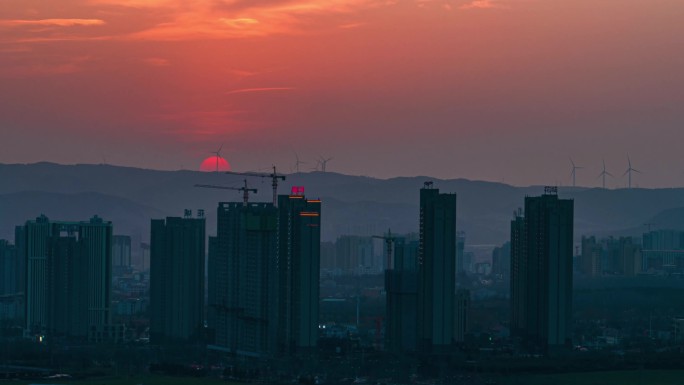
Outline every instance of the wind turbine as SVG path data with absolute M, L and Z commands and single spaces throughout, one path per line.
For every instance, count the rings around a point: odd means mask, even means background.
M 602 188 L 605 189 L 606 187 L 606 176 L 614 177 L 613 176 L 613 175 L 606 171 L 605 161 L 603 158 L 603 168 L 602 172 L 598 175 L 599 178 L 602 177 Z
M 224 146 L 224 143 L 222 143 L 218 150 L 214 152 L 209 152 L 216 155 L 216 172 L 219 172 L 219 159 L 221 158 L 220 154 L 223 146 Z
M 642 172 L 638 170 L 633 168 L 631 164 L 631 160 L 629 156 L 630 155 L 627 155 L 628 161 L 628 168 L 622 176 L 628 175 L 628 188 L 631 189 L 631 184 L 632 172 L 640 173 Z
M 300 159 L 297 153 L 295 152 L 294 152 L 296 160 L 295 165 L 295 169 L 298 174 L 300 171 L 300 167 L 299 169 L 300 164 L 306 164 L 306 162 L 302 161 L 300 161 Z
M 584 167 L 578 166 L 577 167 L 571 157 L 569 159 L 571 163 L 572 167 L 571 175 L 572 177 L 573 187 L 577 186 L 576 185 L 576 170 L 584 168 Z
M 334 159 L 332 157 L 328 158 L 325 158 L 321 156 L 319 156 L 319 163 L 321 166 L 321 170 L 322 172 L 326 172 L 326 170 L 327 162 Z

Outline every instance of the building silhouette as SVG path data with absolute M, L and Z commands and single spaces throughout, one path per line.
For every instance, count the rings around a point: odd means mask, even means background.
M 278 267 L 279 292 L 278 347 L 280 353 L 303 353 L 315 350 L 318 340 L 319 313 L 320 269 L 321 244 L 320 240 L 321 212 L 321 201 L 308 199 L 301 195 L 279 195 L 278 200 L 279 221 L 278 226 Z
M 573 200 L 558 199 L 556 188 L 548 187 L 541 197 L 526 197 L 524 216 L 519 210 L 511 224 L 511 332 L 514 337 L 520 338 L 525 346 L 532 350 L 547 352 L 551 349 L 568 344 L 570 340 L 570 324 L 572 313 L 573 229 Z
M 113 238 L 113 244 L 112 263 L 114 267 L 123 268 L 129 268 L 132 266 L 131 255 L 131 237 L 123 235 L 115 235 Z
M 511 249 L 510 242 L 505 242 L 502 246 L 494 248 L 492 252 L 492 269 L 491 274 L 496 279 L 504 282 L 508 282 L 510 278 L 510 261 Z
M 594 236 L 588 237 L 583 236 L 581 240 L 581 253 L 579 257 L 578 269 L 581 274 L 588 277 L 594 277 L 601 276 L 603 272 L 603 265 L 602 261 L 603 257 L 603 249 L 602 244 L 598 242 Z
M 417 344 L 419 352 L 426 354 L 442 354 L 449 351 L 454 339 L 455 292 L 456 252 L 456 194 L 440 194 L 438 189 L 433 188 L 431 182 L 427 182 L 420 192 L 420 244 L 418 262 L 417 315 Z
M 393 243 L 393 253 L 391 262 L 385 272 L 386 312 L 385 350 L 400 353 L 416 352 L 417 290 L 417 266 L 419 243 L 417 239 L 408 239 L 404 237 L 395 237 Z
M 365 274 L 370 271 L 375 271 L 373 257 L 373 241 L 372 237 L 355 235 L 343 235 L 338 238 L 335 243 L 336 251 L 336 266 L 341 272 L 347 274 L 360 275 Z
M 215 337 L 214 346 L 235 354 L 258 357 L 265 357 L 274 355 L 276 348 L 278 310 L 277 302 L 278 290 L 277 252 L 278 248 L 278 212 L 272 203 L 227 203 L 221 202 L 218 207 L 217 237 L 210 237 L 209 282 L 209 313 L 208 326 L 213 330 Z
M 16 246 L 11 244 L 5 240 L 0 240 L 0 296 L 4 296 L 13 295 L 19 292 L 18 277 L 20 273 L 19 266 L 19 259 Z
M 5 240 L 0 240 L 0 322 L 4 327 L 13 326 L 19 326 L 23 325 L 23 313 L 22 309 L 23 299 L 23 288 L 20 287 L 20 277 L 22 274 L 20 261 L 22 260 L 16 246 Z
M 26 247 L 25 236 L 25 225 L 16 225 L 15 228 L 15 232 L 14 245 L 18 258 L 18 262 L 17 287 L 17 291 L 24 294 L 26 287 L 26 273 L 27 261 L 25 247 Z
M 616 238 L 610 237 L 603 240 L 604 250 L 604 263 L 602 263 L 604 274 L 612 275 L 633 276 L 639 274 L 642 270 L 642 247 L 634 241 L 632 237 L 622 237 Z
M 155 343 L 180 342 L 198 340 L 202 335 L 204 320 L 205 276 L 205 220 L 201 209 L 197 218 L 192 218 L 190 210 L 186 210 L 185 217 L 171 217 L 151 221 L 150 256 L 150 340 Z
M 469 321 L 470 303 L 471 299 L 469 290 L 464 289 L 460 289 L 456 291 L 455 300 L 456 301 L 455 308 L 455 318 L 454 341 L 457 343 L 463 343 L 469 328 Z
M 22 236 L 25 243 L 23 247 L 26 261 L 26 269 L 25 312 L 26 332 L 32 335 L 41 334 L 47 331 L 48 311 L 48 302 L 47 297 L 49 292 L 47 283 L 48 275 L 48 250 L 50 238 L 54 233 L 58 233 L 56 224 L 51 224 L 48 218 L 40 215 L 35 221 L 28 221 L 23 228 Z
M 245 356 L 262 357 L 296 354 L 305 354 L 316 348 L 318 340 L 318 322 L 320 270 L 320 228 L 321 200 L 306 199 L 302 194 L 278 196 L 278 208 L 271 203 L 219 203 L 217 237 L 210 237 L 209 268 L 209 295 L 208 324 L 214 335 L 214 348 Z
M 643 250 L 641 271 L 649 273 L 663 273 L 670 274 L 677 273 L 679 274 L 684 273 L 684 232 L 674 230 L 660 229 L 644 233 L 642 237 Z M 627 250 L 628 258 L 631 261 L 629 250 Z
M 26 332 L 28 336 L 48 335 L 49 337 L 62 336 L 96 341 L 121 339 L 122 331 L 121 326 L 111 325 L 111 272 L 112 224 L 96 216 L 86 222 L 61 222 L 51 221 L 44 215 L 33 221 L 26 222 L 19 237 L 24 243 L 21 248 L 27 261 L 25 318 Z
M 321 242 L 321 260 L 320 262 L 321 266 L 321 270 L 332 273 L 337 274 L 338 270 L 336 266 L 336 250 L 335 243 L 330 241 Z
M 460 230 L 457 234 L 456 267 L 456 271 L 457 275 L 461 274 L 465 274 L 470 272 L 470 260 L 466 261 L 465 249 L 466 233 Z
M 645 267 L 643 256 L 645 252 L 649 258 L 656 254 L 650 251 L 642 251 L 642 247 L 631 237 L 620 237 L 618 238 L 610 237 L 597 240 L 595 236 L 587 237 L 582 236 L 581 253 L 579 257 L 577 269 L 580 273 L 586 277 L 597 277 L 605 275 L 635 276 L 641 273 Z

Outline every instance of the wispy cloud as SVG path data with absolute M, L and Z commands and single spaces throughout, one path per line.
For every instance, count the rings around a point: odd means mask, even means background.
M 0 47 L 0 52 L 5 53 L 23 53 L 32 52 L 33 50 L 30 46 L 22 45 L 18 46 L 16 46 Z
M 469 3 L 460 6 L 459 9 L 465 10 L 476 9 L 496 9 L 494 8 L 503 9 L 508 7 L 494 0 L 474 0 Z
M 172 0 L 158 1 L 171 11 L 172 18 L 166 21 L 129 35 L 130 39 L 145 40 L 169 40 L 224 39 L 304 32 L 306 28 L 315 25 L 319 28 L 326 24 L 321 21 L 328 16 L 338 14 L 348 14 L 382 6 L 391 6 L 392 4 L 382 0 L 284 0 L 252 1 L 232 0 L 228 1 L 208 0 L 188 0 L 189 6 L 185 4 L 177 5 Z M 113 3 L 117 0 L 98 0 Z M 121 0 L 128 3 L 135 0 Z
M 235 76 L 239 78 L 245 78 L 258 75 L 260 73 L 256 71 L 252 71 L 241 69 L 230 69 L 229 72 L 230 73 Z
M 219 21 L 231 27 L 240 29 L 249 27 L 259 23 L 259 21 L 255 19 L 251 18 L 238 18 L 232 19 L 224 18 L 220 18 Z
M 21 41 L 26 42 L 69 40 L 84 40 L 186 41 L 214 39 L 229 39 L 268 36 L 282 34 L 301 34 L 336 28 L 354 28 L 362 25 L 361 19 L 354 16 L 370 9 L 395 6 L 397 2 L 384 0 L 176 0 L 82 0 L 95 15 L 108 15 L 102 18 L 59 18 L 29 19 L 22 17 L 0 19 L 0 27 L 40 27 L 44 28 L 30 30 L 31 36 L 6 37 L 5 42 Z M 69 28 L 69 36 L 54 32 L 55 28 L 101 26 L 106 24 L 107 28 L 100 30 Z M 36 14 L 54 14 L 47 6 L 37 10 Z M 333 20 L 335 15 L 348 15 L 343 23 Z
M 62 75 L 71 74 L 83 71 L 86 63 L 92 60 L 92 57 L 88 56 L 81 56 L 83 57 L 68 58 L 60 62 L 54 63 L 48 63 L 32 64 L 0 68 L 0 78 L 44 76 Z
M 169 60 L 163 58 L 159 58 L 153 57 L 155 58 L 149 58 L 143 59 L 143 62 L 149 66 L 158 67 L 170 66 L 171 64 Z
M 61 27 L 84 26 L 93 26 L 104 25 L 106 21 L 99 19 L 81 19 L 69 18 L 65 19 L 59 18 L 61 19 L 47 19 L 31 20 L 13 19 L 15 20 L 0 19 L 0 26 L 18 27 L 19 26 L 56 26 Z
M 95 5 L 109 5 L 122 7 L 139 8 L 150 8 L 169 7 L 173 7 L 178 6 L 183 3 L 183 1 L 177 0 L 89 0 L 88 3 Z
M 365 25 L 367 23 L 347 23 L 349 24 L 344 24 L 337 26 L 341 29 L 351 29 L 358 28 Z
M 257 92 L 261 92 L 282 91 L 286 91 L 295 90 L 295 88 L 293 87 L 260 87 L 258 88 L 247 88 L 232 90 L 227 92 L 226 94 L 252 93 Z

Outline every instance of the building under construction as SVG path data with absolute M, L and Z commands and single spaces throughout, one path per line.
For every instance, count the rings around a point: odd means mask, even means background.
M 320 225 L 321 201 L 306 199 L 300 192 L 278 196 L 277 207 L 272 203 L 219 203 L 217 237 L 210 237 L 209 248 L 209 296 L 208 325 L 215 335 L 212 347 L 241 355 L 259 357 L 270 357 L 306 352 L 316 347 L 318 336 L 318 317 L 320 250 Z

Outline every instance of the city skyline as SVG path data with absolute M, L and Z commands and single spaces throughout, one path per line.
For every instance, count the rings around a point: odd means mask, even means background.
M 524 195 L 524 209 L 517 209 L 510 224 L 510 242 L 486 252 L 492 256 L 472 264 L 478 244 L 467 248 L 465 234 L 457 230 L 457 193 L 442 193 L 428 180 L 412 199 L 419 200 L 420 213 L 413 216 L 420 232 L 338 237 L 334 243 L 321 241 L 323 200 L 305 198 L 302 185 L 272 202 L 218 202 L 216 231 L 205 232 L 205 210 L 185 210 L 184 216 L 150 220 L 149 243 L 137 243 L 136 251 L 149 250 L 150 269 L 134 267 L 129 254 L 132 237 L 113 236 L 116 224 L 96 216 L 85 222 L 53 221 L 43 215 L 16 228 L 15 245 L 0 240 L 0 278 L 26 276 L 24 288 L 12 279 L 3 288 L 1 314 L 3 338 L 17 346 L 55 346 L 57 353 L 45 351 L 43 357 L 53 356 L 61 372 L 70 377 L 89 364 L 72 354 L 107 354 L 116 365 L 104 369 L 119 377 L 119 367 L 148 376 L 169 375 L 182 378 L 221 379 L 259 378 L 268 383 L 293 383 L 292 379 L 331 379 L 367 378 L 403 378 L 406 384 L 412 378 L 461 378 L 471 371 L 461 365 L 475 359 L 497 366 L 481 370 L 482 376 L 518 383 L 522 375 L 568 373 L 586 365 L 587 351 L 596 366 L 592 379 L 603 370 L 634 372 L 630 361 L 616 368 L 615 353 L 630 359 L 644 355 L 638 350 L 624 351 L 624 346 L 650 346 L 665 349 L 649 359 L 645 374 L 651 378 L 651 364 L 677 369 L 681 361 L 680 309 L 681 275 L 684 270 L 684 231 L 655 229 L 651 222 L 639 237 L 582 238 L 581 254 L 574 237 L 574 199 L 559 199 L 557 188 L 546 186 L 542 196 Z M 533 362 L 542 364 L 526 372 L 501 373 L 501 368 L 515 369 Z M 15 377 L 30 375 L 32 366 L 7 374 Z M 122 353 L 111 358 L 112 342 L 124 342 L 115 348 Z M 489 204 L 498 207 L 501 201 L 490 196 Z M 157 357 L 174 357 L 162 364 Z M 26 261 L 24 269 L 15 256 Z M 32 356 L 23 361 L 40 362 Z M 142 362 L 132 371 L 133 362 Z
M 0 2 L 0 351 L 0 378 L 27 382 L 228 384 L 515 384 L 684 383 L 684 153 L 680 148 L 684 138 L 684 0 L 5 0 Z
M 333 157 L 326 170 L 379 177 L 429 175 L 438 178 L 463 178 L 504 182 L 515 185 L 571 185 L 568 157 L 587 168 L 577 171 L 577 185 L 598 186 L 602 158 L 615 178 L 607 178 L 607 187 L 626 186 L 627 155 L 643 174 L 633 175 L 633 186 L 648 187 L 682 186 L 684 175 L 678 171 L 684 160 L 676 145 L 682 141 L 682 55 L 678 41 L 684 30 L 680 22 L 684 3 L 665 0 L 654 4 L 644 1 L 469 1 L 345 1 L 277 0 L 261 3 L 209 0 L 180 1 L 98 0 L 69 0 L 56 9 L 37 0 L 4 2 L 0 7 L 0 76 L 3 82 L 0 127 L 4 140 L 0 145 L 1 163 L 105 163 L 156 169 L 195 169 L 224 142 L 223 154 L 235 171 L 256 170 L 276 164 L 283 172 L 295 167 L 295 152 L 309 170 L 319 158 Z

